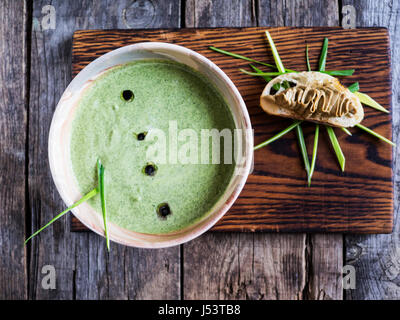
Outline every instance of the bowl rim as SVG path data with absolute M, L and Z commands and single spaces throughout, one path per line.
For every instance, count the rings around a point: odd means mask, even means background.
M 216 74 L 216 75 L 229 89 L 229 95 L 232 95 L 241 113 L 243 123 L 246 129 L 244 146 L 245 162 L 242 168 L 240 179 L 221 208 L 215 210 L 215 203 L 204 219 L 177 231 L 179 233 L 185 232 L 182 236 L 161 241 L 151 241 L 149 242 L 138 239 L 128 242 L 120 238 L 115 238 L 110 234 L 110 240 L 128 246 L 144 248 L 164 248 L 178 245 L 189 241 L 199 236 L 204 233 L 217 223 L 226 213 L 231 207 L 236 200 L 243 188 L 246 182 L 251 170 L 253 162 L 253 149 L 254 143 L 251 123 L 247 108 L 243 99 L 237 88 L 229 77 L 214 63 L 204 56 L 192 50 L 182 46 L 174 44 L 161 42 L 142 42 L 121 47 L 104 54 L 92 61 L 79 72 L 71 81 L 63 93 L 54 111 L 50 127 L 48 141 L 48 160 L 53 181 L 60 196 L 65 204 L 67 205 L 66 196 L 58 179 L 56 179 L 55 158 L 53 154 L 56 135 L 55 123 L 60 111 L 64 104 L 64 100 L 73 95 L 71 88 L 87 73 L 98 65 L 113 57 L 126 52 L 143 51 L 157 52 L 157 50 L 165 50 L 189 56 Z M 89 224 L 77 211 L 77 207 L 71 210 L 75 217 L 89 229 L 94 232 L 104 237 L 104 229 L 99 229 Z M 84 91 L 84 86 L 94 78 L 88 78 L 78 92 Z M 104 73 L 108 68 L 96 73 L 95 78 Z M 208 76 L 203 73 L 202 74 L 213 83 Z M 177 233 L 173 232 L 164 235 L 173 235 Z M 233 114 L 233 108 L 229 105 L 228 106 Z M 235 122 L 240 121 L 233 115 Z M 131 233 L 145 235 L 137 232 L 129 232 Z M 185 64 L 185 63 L 178 60 L 178 62 Z

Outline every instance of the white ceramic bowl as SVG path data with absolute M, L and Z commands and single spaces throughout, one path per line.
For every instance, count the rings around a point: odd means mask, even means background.
M 82 197 L 72 167 L 70 156 L 70 147 L 71 125 L 82 93 L 86 90 L 93 80 L 110 68 L 136 60 L 154 58 L 172 60 L 185 64 L 201 73 L 217 87 L 231 109 L 237 128 L 242 129 L 242 148 L 241 155 L 244 162 L 236 165 L 236 170 L 224 194 L 205 217 L 197 223 L 175 232 L 164 234 L 148 234 L 133 232 L 108 222 L 110 240 L 129 246 L 152 248 L 168 247 L 186 242 L 202 234 L 214 225 L 227 211 L 237 198 L 245 183 L 251 168 L 253 153 L 253 138 L 249 116 L 244 102 L 236 87 L 223 71 L 212 62 L 200 54 L 181 46 L 171 44 L 154 42 L 146 42 L 123 47 L 110 52 L 93 61 L 80 72 L 72 81 L 63 94 L 54 113 L 49 134 L 49 159 L 52 176 L 55 184 L 64 202 L 69 206 Z M 71 211 L 87 227 L 100 235 L 104 236 L 102 216 L 85 202 Z

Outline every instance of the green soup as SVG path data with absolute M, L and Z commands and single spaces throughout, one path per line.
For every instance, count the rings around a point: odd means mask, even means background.
M 71 157 L 74 174 L 83 195 L 97 186 L 96 162 L 99 157 L 105 166 L 106 192 L 108 220 L 120 226 L 137 232 L 150 233 L 166 233 L 178 230 L 194 223 L 206 215 L 224 192 L 233 174 L 235 164 L 210 164 L 202 164 L 171 162 L 168 152 L 166 162 L 158 163 L 147 156 L 150 148 L 155 146 L 157 139 L 151 139 L 152 133 L 156 129 L 165 132 L 167 151 L 171 143 L 171 122 L 176 124 L 178 130 L 190 129 L 200 136 L 202 129 L 234 129 L 235 125 L 228 107 L 218 91 L 199 73 L 181 64 L 159 60 L 143 60 L 112 68 L 93 82 L 81 99 L 72 125 L 71 146 Z M 99 195 L 88 202 L 101 215 L 101 208 Z M 188 142 L 177 140 L 178 149 Z

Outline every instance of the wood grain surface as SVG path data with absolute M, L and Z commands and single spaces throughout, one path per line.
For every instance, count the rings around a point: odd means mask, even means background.
M 394 223 L 393 233 L 389 235 L 349 235 L 345 237 L 345 264 L 354 266 L 357 276 L 357 284 L 355 290 L 346 290 L 345 298 L 353 300 L 400 299 L 400 237 L 399 190 L 400 184 L 399 151 L 400 98 L 400 30 L 398 26 L 400 19 L 400 2 L 395 0 L 374 1 L 370 0 L 344 0 L 342 5 L 353 5 L 357 13 L 357 26 L 370 27 L 378 25 L 387 27 L 390 35 L 392 68 L 392 88 L 393 103 L 392 107 L 393 121 L 393 139 L 397 146 L 393 151 L 394 191 L 395 196 L 394 209 Z
M 346 158 L 346 171 L 341 174 L 324 129 L 319 146 L 318 159 L 311 189 L 306 186 L 305 175 L 294 133 L 289 134 L 267 147 L 255 152 L 255 168 L 239 198 L 229 212 L 212 230 L 219 231 L 319 232 L 390 233 L 393 225 L 392 150 L 390 146 L 353 128 L 353 136 L 349 137 L 339 130 L 336 131 Z M 95 58 L 115 48 L 143 41 L 163 41 L 183 45 L 204 55 L 221 67 L 234 82 L 244 98 L 248 108 L 255 133 L 255 143 L 262 142 L 289 125 L 291 121 L 266 115 L 258 105 L 259 95 L 265 84 L 264 80 L 242 74 L 238 69 L 248 67 L 246 62 L 219 54 L 208 49 L 210 45 L 272 63 L 272 58 L 263 35 L 264 27 L 249 28 L 156 30 L 82 30 L 75 32 L 73 43 L 73 75 Z M 387 29 L 375 28 L 348 30 L 337 28 L 317 27 L 313 28 L 269 28 L 286 67 L 298 70 L 305 70 L 304 47 L 309 44 L 312 69 L 316 67 L 323 38 L 327 36 L 331 40 L 326 70 L 356 68 L 356 75 L 342 79 L 345 86 L 359 80 L 362 92 L 368 93 L 385 107 L 390 109 L 391 94 L 389 44 Z M 391 139 L 391 116 L 365 107 L 366 114 L 362 123 Z M 304 128 L 310 151 L 313 137 L 313 125 L 305 125 Z
M 27 259 L 23 241 L 25 235 L 26 201 L 26 164 L 25 160 L 27 111 L 27 83 L 24 75 L 27 69 L 25 40 L 26 36 L 26 29 L 27 9 L 24 3 L 18 3 L 12 0 L 0 1 L 0 54 L 1 58 L 0 79 L 1 88 L 0 93 L 0 144 L 1 148 L 0 157 L 0 251 L 2 257 L 0 261 L 0 300 L 12 297 L 23 300 L 27 295 Z

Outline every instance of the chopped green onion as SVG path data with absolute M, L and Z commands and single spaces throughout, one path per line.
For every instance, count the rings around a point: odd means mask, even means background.
M 320 56 L 319 65 L 319 71 L 325 71 L 326 59 L 327 59 L 328 43 L 328 38 L 324 38 L 324 41 L 322 49 Z
M 290 87 L 290 85 L 288 81 L 284 80 L 281 84 L 284 88 L 285 89 L 289 89 Z
M 54 222 L 65 214 L 74 208 L 85 202 L 93 197 L 99 192 L 97 188 L 95 188 L 85 195 L 79 200 L 72 205 L 56 216 L 44 226 L 31 235 L 30 237 L 25 240 L 25 244 L 31 239 L 42 231 Z
M 309 59 L 308 48 L 308 43 L 306 46 L 306 59 L 307 67 L 307 71 L 312 71 L 310 65 Z
M 250 72 L 246 70 L 242 69 L 240 69 L 240 71 L 246 74 L 254 76 L 260 76 L 264 77 L 265 76 L 278 76 L 286 73 L 276 72 Z
M 342 151 L 339 143 L 332 127 L 328 126 L 326 126 L 326 129 L 328 133 L 330 140 L 334 150 L 340 166 L 342 171 L 344 171 L 345 167 L 345 159 L 344 155 Z
M 302 122 L 298 120 L 296 120 L 288 127 L 271 138 L 261 143 L 254 147 L 254 150 L 257 150 L 275 141 L 284 135 L 289 132 L 296 127 Z
M 104 178 L 105 173 L 105 169 L 100 160 L 99 158 L 97 162 L 98 182 L 98 188 L 100 193 L 101 203 L 103 218 L 105 233 L 108 252 L 110 248 L 108 231 L 107 226 L 106 202 L 105 193 L 105 176 Z
M 253 67 L 253 71 L 254 70 L 258 73 L 263 73 L 263 71 L 251 64 L 250 65 L 252 69 Z M 263 76 L 264 80 L 267 82 L 271 81 L 273 78 L 269 76 Z M 279 90 L 280 88 L 280 87 L 279 83 L 277 83 L 273 85 L 273 87 L 275 90 Z
M 251 58 L 246 57 L 238 54 L 229 52 L 212 46 L 211 46 L 208 48 L 214 51 L 240 59 L 263 65 L 266 66 L 274 68 L 277 68 L 274 65 L 258 61 Z
M 341 128 L 344 132 L 350 136 L 352 136 L 352 134 L 347 128 L 341 127 Z
M 360 99 L 361 103 L 362 103 L 377 110 L 387 113 L 389 113 L 390 112 L 366 94 L 359 92 L 354 92 L 355 95 Z
M 312 158 L 309 175 L 308 176 L 308 186 L 312 185 L 311 184 L 311 179 L 313 175 L 315 167 L 316 160 L 317 154 L 318 145 L 319 135 L 319 124 L 316 124 L 314 139 L 313 151 Z
M 296 126 L 296 131 L 298 139 L 299 145 L 303 159 L 304 164 L 307 175 L 309 178 L 310 172 L 310 165 L 306 147 L 303 132 L 300 124 Z
M 280 58 L 279 54 L 272 38 L 269 32 L 267 31 L 265 31 L 266 36 L 268 40 L 272 52 L 275 62 L 276 66 L 279 72 L 284 73 L 286 71 Z
M 359 84 L 360 83 L 356 82 L 352 84 L 348 87 L 348 89 L 349 91 L 354 93 L 355 92 L 359 90 Z
M 321 71 L 319 72 L 324 73 L 333 76 L 350 76 L 354 74 L 355 69 L 349 69 L 347 70 L 337 70 Z
M 395 146 L 397 145 L 388 139 L 384 137 L 370 129 L 360 124 L 357 124 L 356 126 L 361 129 L 378 138 L 393 146 Z

